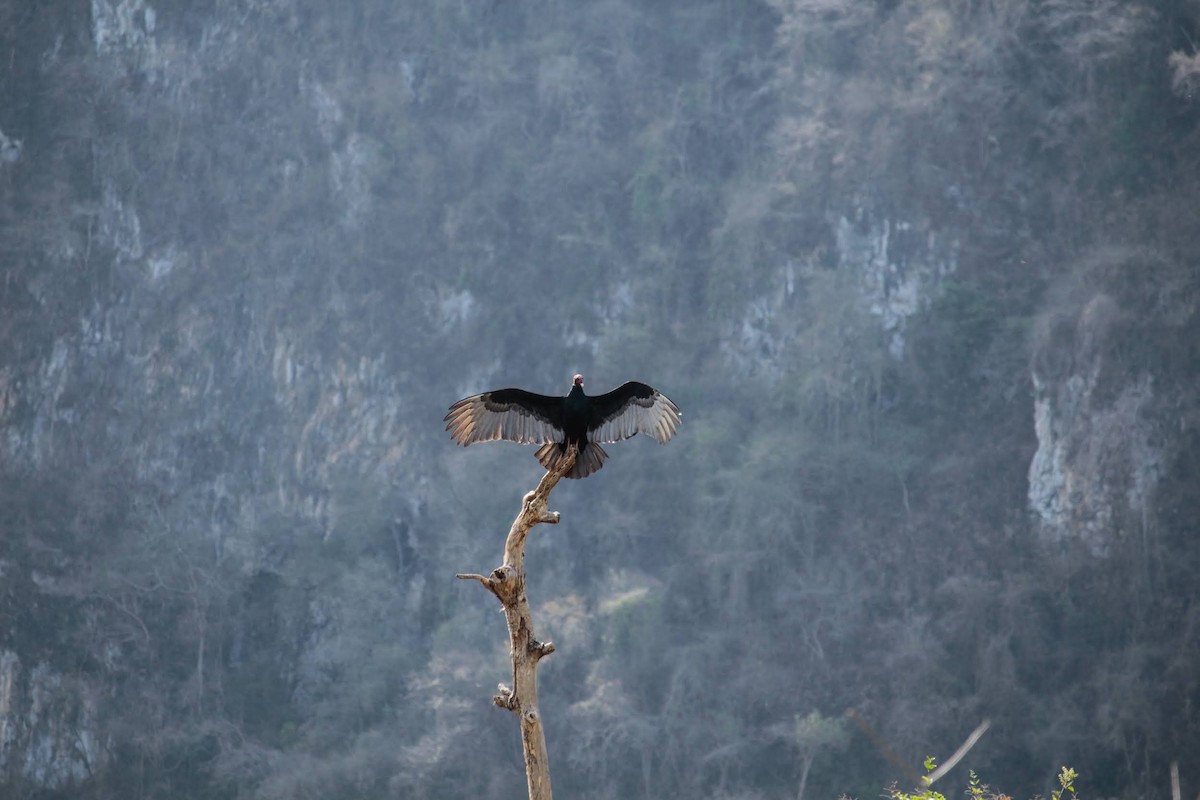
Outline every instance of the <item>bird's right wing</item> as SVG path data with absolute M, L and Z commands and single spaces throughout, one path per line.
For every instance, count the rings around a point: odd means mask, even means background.
M 600 442 L 617 442 L 640 433 L 653 436 L 661 445 L 671 439 L 681 421 L 681 413 L 677 405 L 660 392 L 642 382 L 628 382 L 607 393 L 592 398 L 592 417 L 588 426 L 590 440 Z
M 505 440 L 525 444 L 542 444 L 561 441 L 563 437 L 562 422 L 562 398 L 542 395 L 515 388 L 508 388 L 474 395 L 455 402 L 444 419 L 454 440 L 465 446 L 478 442 Z

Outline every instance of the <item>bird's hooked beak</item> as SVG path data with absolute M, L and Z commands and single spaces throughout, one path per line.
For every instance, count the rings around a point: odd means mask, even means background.
M 575 374 L 573 378 L 573 385 L 576 386 L 582 387 L 584 383 L 582 374 Z

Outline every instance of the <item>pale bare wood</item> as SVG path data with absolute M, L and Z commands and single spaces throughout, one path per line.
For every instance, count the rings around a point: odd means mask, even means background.
M 529 530 L 538 523 L 556 524 L 560 515 L 547 509 L 549 494 L 562 477 L 571 470 L 578 455 L 576 445 L 571 445 L 552 470 L 547 472 L 535 489 L 524 496 L 521 509 L 513 523 L 506 539 L 502 564 L 487 576 L 471 573 L 458 573 L 458 579 L 478 581 L 501 601 L 508 625 L 513 672 L 511 688 L 501 684 L 492 700 L 497 706 L 514 712 L 519 719 L 530 800 L 552 800 L 547 749 L 537 695 L 536 667 L 540 659 L 555 651 L 552 642 L 540 642 L 535 638 L 530 609 L 525 589 L 524 549 Z
M 977 742 L 982 735 L 987 731 L 991 724 L 990 719 L 985 719 L 968 737 L 955 753 L 926 777 L 925 782 L 930 785 L 943 776 L 957 764 Z

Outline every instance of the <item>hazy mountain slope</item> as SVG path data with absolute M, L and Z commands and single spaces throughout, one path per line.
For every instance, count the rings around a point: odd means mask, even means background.
M 794 795 L 809 753 L 806 796 L 871 796 L 899 776 L 866 738 L 835 721 L 854 707 L 916 768 L 926 754 L 947 755 L 984 716 L 995 722 L 967 765 L 1013 796 L 1043 792 L 1063 762 L 1079 767 L 1093 796 L 1163 794 L 1168 762 L 1197 775 L 1197 510 L 1197 88 L 1195 3 L 700 2 L 676 9 L 640 2 L 486 4 L 232 0 L 0 2 L 0 497 L 0 783 L 11 793 L 50 797 L 520 796 L 517 733 L 487 700 L 506 672 L 503 629 L 490 604 L 451 575 L 491 567 L 518 500 L 540 474 L 530 449 L 501 444 L 455 449 L 441 428 L 446 405 L 467 393 L 509 385 L 562 393 L 576 370 L 597 393 L 630 378 L 651 382 L 683 407 L 685 424 L 671 445 L 617 444 L 603 473 L 555 492 L 565 522 L 530 541 L 531 600 L 558 652 L 544 663 L 542 689 L 555 782 L 564 797 L 770 797 Z

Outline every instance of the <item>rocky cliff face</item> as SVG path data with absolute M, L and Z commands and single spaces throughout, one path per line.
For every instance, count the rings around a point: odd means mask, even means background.
M 46 662 L 24 668 L 17 653 L 5 650 L 0 652 L 0 770 L 12 785 L 14 777 L 35 786 L 51 789 L 68 789 L 104 771 L 108 765 L 108 741 L 104 743 L 97 712 L 98 703 L 94 693 L 95 687 L 86 682 L 74 680 Z
M 1156 255 L 1115 250 L 1094 255 L 1054 288 L 1037 328 L 1032 373 L 1034 396 L 1033 417 L 1038 446 L 1029 468 L 1029 503 L 1044 533 L 1052 538 L 1083 540 L 1096 555 L 1105 555 L 1118 540 L 1144 536 L 1148 527 L 1156 524 L 1159 480 L 1169 465 L 1179 462 L 1190 423 L 1192 383 L 1184 366 L 1194 323 L 1191 307 L 1197 289 L 1188 274 Z
M 1048 535 L 1057 538 L 1084 539 L 1098 556 L 1106 554 L 1109 537 L 1134 534 L 1145 525 L 1163 456 L 1155 441 L 1155 424 L 1145 416 L 1153 395 L 1149 378 L 1122 388 L 1116 398 L 1097 403 L 1096 373 L 1071 375 L 1064 383 L 1048 383 L 1037 374 L 1033 376 L 1035 391 L 1034 424 L 1039 444 L 1029 468 L 1029 504 Z
M 895 220 L 873 214 L 867 208 L 859 207 L 852 217 L 839 217 L 834 225 L 839 263 L 848 269 L 862 274 L 865 294 L 871 313 L 878 317 L 887 337 L 889 354 L 901 360 L 905 353 L 905 329 L 909 319 L 925 308 L 937 294 L 943 280 L 954 272 L 956 265 L 956 246 L 951 238 L 940 233 L 931 226 L 901 219 Z

